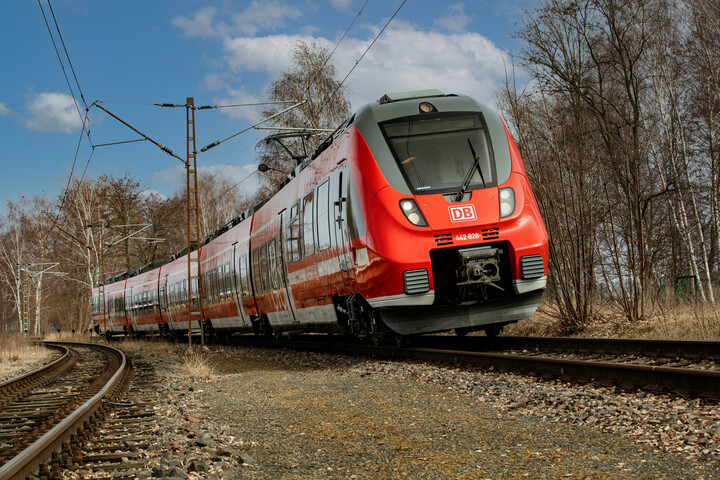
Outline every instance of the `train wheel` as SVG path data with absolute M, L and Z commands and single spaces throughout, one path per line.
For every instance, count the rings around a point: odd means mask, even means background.
M 494 338 L 498 336 L 501 332 L 503 330 L 503 326 L 501 325 L 490 325 L 492 326 L 485 327 L 484 330 L 485 334 L 490 338 Z
M 205 320 L 203 326 L 204 331 L 205 341 L 210 344 L 214 344 L 216 336 L 214 329 L 210 320 Z
M 463 337 L 467 335 L 469 333 L 470 329 L 466 327 L 464 328 L 456 328 L 454 329 L 455 333 L 455 335 L 459 337 Z

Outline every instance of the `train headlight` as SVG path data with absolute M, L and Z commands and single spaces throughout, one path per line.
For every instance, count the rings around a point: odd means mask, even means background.
M 409 222 L 416 226 L 422 227 L 426 227 L 427 223 L 414 200 L 410 199 L 404 199 L 400 201 L 400 207 Z
M 515 210 L 515 195 L 514 190 L 510 187 L 499 188 L 499 198 L 500 218 L 504 218 L 513 214 Z

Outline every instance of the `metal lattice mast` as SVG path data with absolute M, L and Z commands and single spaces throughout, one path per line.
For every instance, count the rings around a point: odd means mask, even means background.
M 192 345 L 192 319 L 197 319 L 200 327 L 201 345 L 204 345 L 204 330 L 202 310 L 202 281 L 200 265 L 199 213 L 196 156 L 195 125 L 195 115 L 194 98 L 188 97 L 186 101 L 187 121 L 187 158 L 186 162 L 187 182 L 187 245 L 188 267 L 188 345 Z M 193 283 L 197 284 L 197 297 L 195 303 L 193 299 Z M 197 265 L 193 275 L 193 263 Z M 193 244 L 195 248 L 194 256 L 192 250 Z
M 105 290 L 105 280 L 104 257 L 104 223 L 99 223 L 99 245 L 100 277 L 98 282 L 99 290 L 99 308 L 106 335 L 108 331 L 108 323 Z

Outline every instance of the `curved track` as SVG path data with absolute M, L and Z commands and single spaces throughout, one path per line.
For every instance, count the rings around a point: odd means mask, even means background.
M 415 360 L 459 364 L 468 366 L 534 374 L 567 380 L 617 385 L 625 387 L 720 399 L 720 341 L 676 341 L 654 340 L 507 337 L 494 338 L 482 337 L 455 338 L 448 336 L 417 337 L 410 348 L 379 347 L 354 343 L 346 343 L 337 337 L 303 336 L 290 341 L 255 340 L 250 337 L 237 337 L 235 343 L 247 345 L 289 348 L 371 356 L 378 358 Z
M 0 384 L 0 403 L 3 407 L 0 416 L 0 440 L 2 444 L 0 460 L 0 480 L 22 478 L 37 473 L 48 477 L 52 468 L 58 468 L 60 460 L 59 452 L 71 453 L 83 436 L 82 429 L 94 422 L 105 410 L 106 399 L 110 399 L 126 373 L 128 364 L 124 353 L 112 347 L 90 344 L 63 343 L 47 345 L 64 347 L 68 352 L 50 365 Z

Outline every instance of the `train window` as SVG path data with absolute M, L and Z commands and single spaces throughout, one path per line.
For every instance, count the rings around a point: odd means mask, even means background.
M 198 306 L 198 279 L 194 277 L 191 281 L 191 286 L 192 296 L 191 298 L 193 307 Z
M 459 192 L 467 176 L 471 175 L 467 190 L 487 188 L 497 185 L 496 166 L 491 151 L 489 135 L 482 116 L 476 113 L 456 113 L 450 114 L 403 118 L 382 124 L 382 129 L 388 144 L 408 184 L 415 194 L 446 193 L 455 193 Z M 475 158 L 478 164 L 474 166 Z
M 268 257 L 267 261 L 269 282 L 269 286 L 271 290 L 276 288 L 276 269 L 275 246 L 275 242 L 272 238 L 268 243 Z
M 234 288 L 233 275 L 233 265 L 231 261 L 225 264 L 224 270 L 225 268 L 226 286 L 226 295 L 229 299 L 233 294 L 235 290 Z
M 242 297 L 247 297 L 251 294 L 250 290 L 250 286 L 248 274 L 248 255 L 242 255 L 239 260 L 240 282 L 241 293 Z
M 218 301 L 222 301 L 224 298 L 224 288 L 225 290 L 224 282 L 223 269 L 222 265 L 217 268 L 216 273 L 216 289 L 217 297 Z
M 298 207 L 299 207 L 299 203 L 297 203 L 291 207 L 291 217 L 287 228 L 286 239 L 286 252 L 288 263 L 296 262 L 301 258 L 300 239 L 300 223 Z
M 182 285 L 180 293 L 181 297 L 181 302 L 182 308 L 186 309 L 188 306 L 188 290 L 187 279 L 183 279 L 182 281 Z
M 282 288 L 285 284 L 285 280 L 284 280 L 286 272 L 284 266 L 283 258 L 282 253 L 282 247 L 281 236 L 279 235 L 275 237 L 276 250 L 275 254 L 276 260 L 276 274 L 277 288 Z
M 260 248 L 256 248 L 251 254 L 252 264 L 252 273 L 254 289 L 256 294 L 262 293 L 263 290 L 260 272 L 261 269 L 260 264 Z
M 240 293 L 241 289 L 240 279 L 239 272 L 239 261 L 240 259 L 235 246 L 233 248 L 233 259 L 231 265 L 231 272 L 233 284 L 233 289 L 232 294 L 236 296 Z
M 302 225 L 303 249 L 303 256 L 307 257 L 315 253 L 315 248 L 313 228 L 313 208 L 314 192 L 311 192 L 305 196 L 303 200 Z
M 267 254 L 267 243 L 260 246 L 260 257 L 259 264 L 261 272 L 262 292 L 266 292 L 270 290 L 269 283 L 269 272 Z
M 203 281 L 203 285 L 202 294 L 203 302 L 207 304 L 211 303 L 210 276 L 210 271 L 205 271 L 202 275 Z
M 229 275 L 229 265 L 224 263 L 221 268 L 222 282 L 223 288 L 221 293 L 224 301 L 226 300 L 230 289 L 232 285 L 231 283 L 231 279 Z
M 215 271 L 211 270 L 208 273 L 208 281 L 205 287 L 207 289 L 208 293 L 208 297 L 209 303 L 214 303 L 215 294 L 214 277 L 214 272 Z
M 268 255 L 270 267 L 270 281 L 274 290 L 281 286 L 281 277 L 282 273 L 281 268 L 281 260 L 280 256 L 281 250 L 280 248 L 279 237 L 272 238 L 268 245 Z
M 326 181 L 318 187 L 317 194 L 317 245 L 318 251 L 322 251 L 330 247 L 330 235 L 329 212 L 329 181 Z
M 215 303 L 217 295 L 216 288 L 216 271 L 212 269 L 209 273 L 209 282 L 207 286 L 209 293 L 210 299 L 210 303 Z

